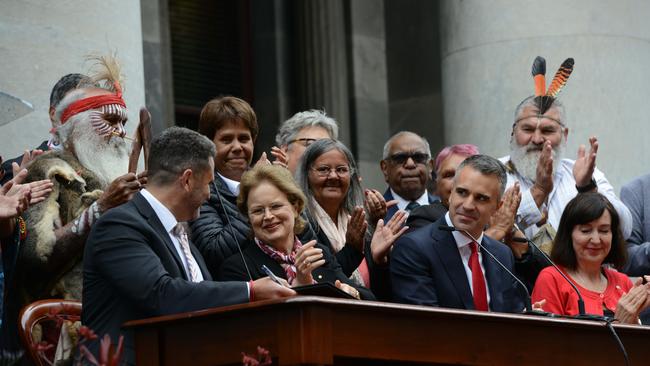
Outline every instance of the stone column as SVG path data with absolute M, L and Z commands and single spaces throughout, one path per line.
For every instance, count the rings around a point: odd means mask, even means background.
M 546 1 L 460 1 L 446 0 L 441 3 L 441 25 L 444 114 L 446 143 L 475 143 L 485 153 L 496 156 L 508 155 L 511 128 L 514 110 L 518 103 L 533 92 L 533 83 L 530 71 L 533 60 L 538 54 L 547 58 L 547 77 L 548 83 L 564 58 L 575 58 L 575 69 L 560 97 L 566 107 L 569 132 L 567 157 L 575 158 L 578 145 L 587 143 L 588 136 L 596 134 L 600 142 L 598 165 L 617 188 L 626 181 L 649 170 L 646 160 L 633 158 L 649 156 L 648 129 L 650 71 L 650 23 L 646 20 L 650 11 L 650 2 L 626 0 L 617 2 L 580 0 L 569 2 L 556 0 Z
M 0 154 L 7 158 L 18 155 L 22 150 L 34 148 L 42 141 L 48 138 L 51 126 L 48 116 L 50 90 L 62 75 L 77 72 L 86 73 L 91 65 L 84 61 L 84 56 L 93 53 L 104 54 L 116 51 L 124 76 L 124 96 L 130 111 L 127 129 L 131 135 L 137 125 L 139 108 L 145 104 L 143 74 L 142 35 L 139 1 L 123 0 L 106 1 L 90 0 L 80 2 L 3 0 L 0 15 L 0 90 L 29 101 L 34 105 L 34 111 L 0 128 Z
M 384 13 L 384 2 L 376 0 L 356 0 L 349 2 L 351 48 L 351 67 L 350 78 L 352 82 L 351 95 L 352 112 L 351 117 L 355 122 L 354 126 L 356 147 L 356 159 L 361 171 L 364 186 L 383 190 L 386 184 L 378 164 L 382 156 L 383 143 L 388 139 L 390 132 L 386 48 Z
M 169 25 L 169 17 L 168 0 L 141 0 L 143 49 L 144 79 L 146 94 L 146 106 L 151 114 L 153 135 L 156 135 L 166 128 L 175 125 L 174 111 L 173 80 L 171 60 L 171 41 Z
M 340 137 L 348 146 L 351 140 L 349 121 L 349 105 L 347 55 L 345 33 L 345 18 L 343 0 L 311 0 L 295 2 L 296 21 L 295 25 L 296 39 L 296 49 L 297 85 L 296 96 L 300 110 L 313 109 L 325 109 L 328 115 L 332 116 L 339 122 L 341 129 Z

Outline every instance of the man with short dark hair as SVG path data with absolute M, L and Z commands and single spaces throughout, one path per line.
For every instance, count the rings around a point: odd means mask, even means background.
M 426 190 L 427 183 L 431 178 L 431 173 L 433 166 L 429 144 L 426 139 L 412 132 L 402 131 L 390 137 L 384 146 L 383 155 L 380 166 L 385 179 L 389 186 L 383 196 L 389 206 L 384 220 L 388 221 L 398 210 L 404 210 L 408 212 L 422 205 L 427 205 L 440 200 Z M 396 201 L 394 205 L 390 205 L 391 201 Z
M 449 212 L 436 222 L 403 236 L 396 242 L 391 257 L 390 269 L 394 301 L 403 303 L 485 311 L 516 312 L 523 310 L 521 294 L 514 281 L 489 254 L 484 254 L 484 247 L 512 271 L 514 264 L 513 254 L 508 247 L 484 235 L 483 231 L 493 214 L 500 206 L 506 183 L 506 168 L 496 159 L 483 155 L 475 155 L 466 159 L 458 168 L 449 202 Z
M 199 208 L 209 195 L 209 184 L 213 181 L 215 146 L 208 138 L 185 128 L 171 127 L 151 143 L 147 188 L 136 194 L 131 201 L 104 214 L 93 227 L 85 248 L 82 322 L 100 335 L 108 334 L 116 341 L 120 334 L 125 335 L 125 354 L 127 363 L 135 363 L 133 338 L 131 332 L 121 332 L 120 325 L 130 320 L 197 310 L 252 301 L 294 295 L 294 291 L 273 282 L 268 277 L 248 282 L 214 282 L 199 251 L 189 241 L 186 230 L 186 222 L 199 216 Z

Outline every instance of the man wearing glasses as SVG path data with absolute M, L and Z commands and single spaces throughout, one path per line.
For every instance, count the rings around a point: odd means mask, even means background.
M 297 113 L 289 119 L 282 123 L 276 136 L 276 145 L 286 152 L 288 159 L 287 168 L 294 174 L 301 158 L 307 146 L 319 139 L 338 139 L 338 126 L 336 121 L 324 112 L 319 110 L 309 110 Z
M 578 150 L 577 160 L 563 159 L 569 130 L 566 126 L 564 106 L 556 99 L 548 110 L 541 116 L 535 97 L 531 96 L 522 101 L 516 109 L 510 144 L 510 155 L 500 159 L 508 169 L 508 187 L 512 186 L 515 181 L 519 181 L 522 198 L 517 214 L 517 223 L 526 236 L 544 247 L 553 239 L 561 216 L 566 204 L 580 192 L 596 191 L 606 196 L 615 207 L 621 219 L 621 227 L 625 238 L 629 237 L 632 227 L 632 217 L 630 211 L 616 196 L 613 188 L 603 173 L 596 168 L 596 159 L 598 144 L 596 137 L 589 138 L 590 147 L 588 152 L 582 144 Z
M 408 212 L 418 207 L 439 201 L 438 197 L 430 194 L 426 188 L 427 182 L 431 177 L 433 163 L 428 142 L 422 137 L 412 132 L 402 131 L 392 136 L 386 143 L 383 150 L 383 158 L 380 164 L 384 177 L 389 186 L 384 195 L 385 199 L 389 206 L 386 214 L 385 221 L 389 220 L 397 210 L 404 210 Z

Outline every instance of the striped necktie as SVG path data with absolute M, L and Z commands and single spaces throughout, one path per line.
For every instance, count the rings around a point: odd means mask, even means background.
M 189 273 L 189 277 L 192 282 L 200 282 L 199 274 L 200 269 L 199 269 L 195 260 L 191 252 L 189 242 L 186 231 L 182 223 L 179 222 L 172 230 L 172 234 L 174 234 L 178 240 L 180 244 L 181 249 L 186 260 Z

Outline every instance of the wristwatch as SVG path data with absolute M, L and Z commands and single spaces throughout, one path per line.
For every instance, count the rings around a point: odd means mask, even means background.
M 580 187 L 576 185 L 576 190 L 577 188 L 578 193 L 584 193 L 589 192 L 598 187 L 597 186 L 595 179 L 592 177 L 590 182 L 587 185 L 583 186 Z

